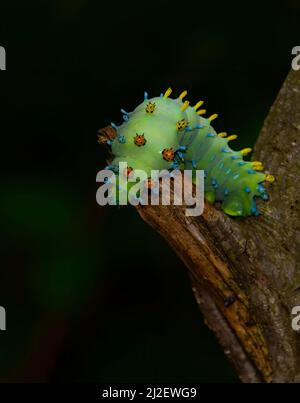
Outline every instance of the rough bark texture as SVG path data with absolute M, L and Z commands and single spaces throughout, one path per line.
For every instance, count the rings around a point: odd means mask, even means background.
M 228 216 L 213 206 L 206 204 L 203 215 L 196 217 L 186 217 L 184 206 L 139 206 L 138 211 L 142 218 L 165 238 L 187 266 L 196 298 L 207 324 L 216 335 L 226 354 L 234 365 L 241 380 L 245 382 L 300 382 L 300 336 L 291 327 L 291 310 L 293 306 L 300 305 L 300 197 L 298 193 L 300 178 L 300 72 L 291 71 L 267 117 L 256 144 L 253 159 L 263 161 L 264 165 L 276 178 L 276 182 L 269 186 L 270 201 L 258 204 L 263 216 L 236 219 Z M 110 127 L 100 131 L 100 142 L 115 135 Z

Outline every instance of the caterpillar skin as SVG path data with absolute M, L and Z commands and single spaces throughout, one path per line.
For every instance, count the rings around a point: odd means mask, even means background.
M 232 135 L 227 137 L 226 133 L 217 133 L 210 124 L 217 116 L 216 113 L 204 119 L 205 110 L 201 108 L 203 101 L 199 101 L 195 106 L 191 107 L 188 101 L 183 101 L 188 92 L 183 91 L 177 99 L 170 98 L 172 90 L 169 88 L 164 95 L 149 99 L 146 92 L 143 102 L 135 108 L 133 112 L 129 113 L 121 109 L 125 122 L 119 126 L 111 124 L 117 131 L 117 136 L 111 145 L 114 158 L 109 168 L 116 171 L 119 162 L 126 161 L 128 165 L 127 172 L 119 172 L 118 175 L 127 175 L 135 169 L 143 169 L 150 178 L 151 170 L 194 169 L 204 170 L 205 176 L 204 190 L 206 200 L 211 203 L 220 202 L 222 210 L 228 215 L 235 216 L 259 215 L 256 205 L 256 198 L 260 197 L 264 200 L 268 200 L 268 195 L 263 185 L 263 181 L 274 182 L 274 176 L 262 173 L 263 167 L 261 162 L 244 161 L 243 157 L 252 151 L 249 147 L 240 151 L 233 151 L 227 144 L 238 136 Z

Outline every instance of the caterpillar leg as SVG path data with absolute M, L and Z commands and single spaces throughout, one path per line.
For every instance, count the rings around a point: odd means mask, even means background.
M 243 204 L 241 198 L 237 196 L 232 196 L 234 197 L 229 197 L 223 201 L 221 207 L 223 211 L 227 214 L 231 216 L 243 216 L 244 214 Z
M 214 204 L 216 199 L 216 196 L 214 191 L 207 191 L 204 193 L 205 199 L 205 200 L 211 204 Z

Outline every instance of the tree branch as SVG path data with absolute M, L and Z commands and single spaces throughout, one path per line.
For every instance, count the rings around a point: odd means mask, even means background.
M 234 365 L 241 380 L 245 382 L 292 382 L 300 380 L 300 347 L 299 336 L 291 327 L 291 310 L 293 306 L 300 305 L 300 239 L 299 235 L 300 223 L 300 197 L 296 186 L 300 179 L 300 143 L 299 139 L 300 127 L 300 72 L 291 71 L 288 76 L 264 124 L 255 147 L 254 154 L 255 160 L 261 160 L 267 168 L 277 179 L 274 185 L 269 185 L 270 202 L 260 202 L 259 207 L 263 214 L 259 217 L 240 218 L 232 218 L 207 203 L 201 217 L 186 217 L 185 206 L 138 206 L 137 210 L 143 219 L 162 235 L 169 243 L 187 266 L 197 302 L 204 316 L 206 322 L 216 335 L 226 354 Z M 100 140 L 115 136 L 113 129 L 107 128 L 100 131 Z

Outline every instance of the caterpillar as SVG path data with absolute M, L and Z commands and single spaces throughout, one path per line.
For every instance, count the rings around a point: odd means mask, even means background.
M 111 122 L 111 126 L 116 130 L 116 139 L 108 141 L 114 158 L 112 162 L 107 168 L 116 172 L 119 162 L 127 162 L 128 167 L 126 172 L 118 172 L 119 175 L 128 175 L 136 169 L 141 169 L 147 172 L 149 178 L 151 170 L 170 170 L 179 169 L 204 170 L 204 179 L 205 199 L 210 203 L 220 202 L 222 210 L 230 216 L 239 216 L 260 215 L 256 203 L 257 197 L 267 201 L 269 196 L 262 182 L 274 182 L 274 177 L 263 172 L 263 164 L 258 161 L 245 161 L 243 157 L 251 152 L 251 148 L 245 148 L 239 151 L 234 151 L 229 147 L 229 143 L 238 137 L 234 135 L 228 135 L 224 132 L 217 133 L 210 123 L 219 116 L 215 113 L 205 119 L 206 110 L 202 108 L 204 101 L 199 101 L 193 106 L 185 99 L 188 91 L 184 91 L 175 99 L 171 98 L 172 89 L 168 88 L 166 92 L 158 97 L 149 99 L 146 91 L 144 95 L 144 101 L 130 113 L 121 108 L 124 122 L 118 126 Z

